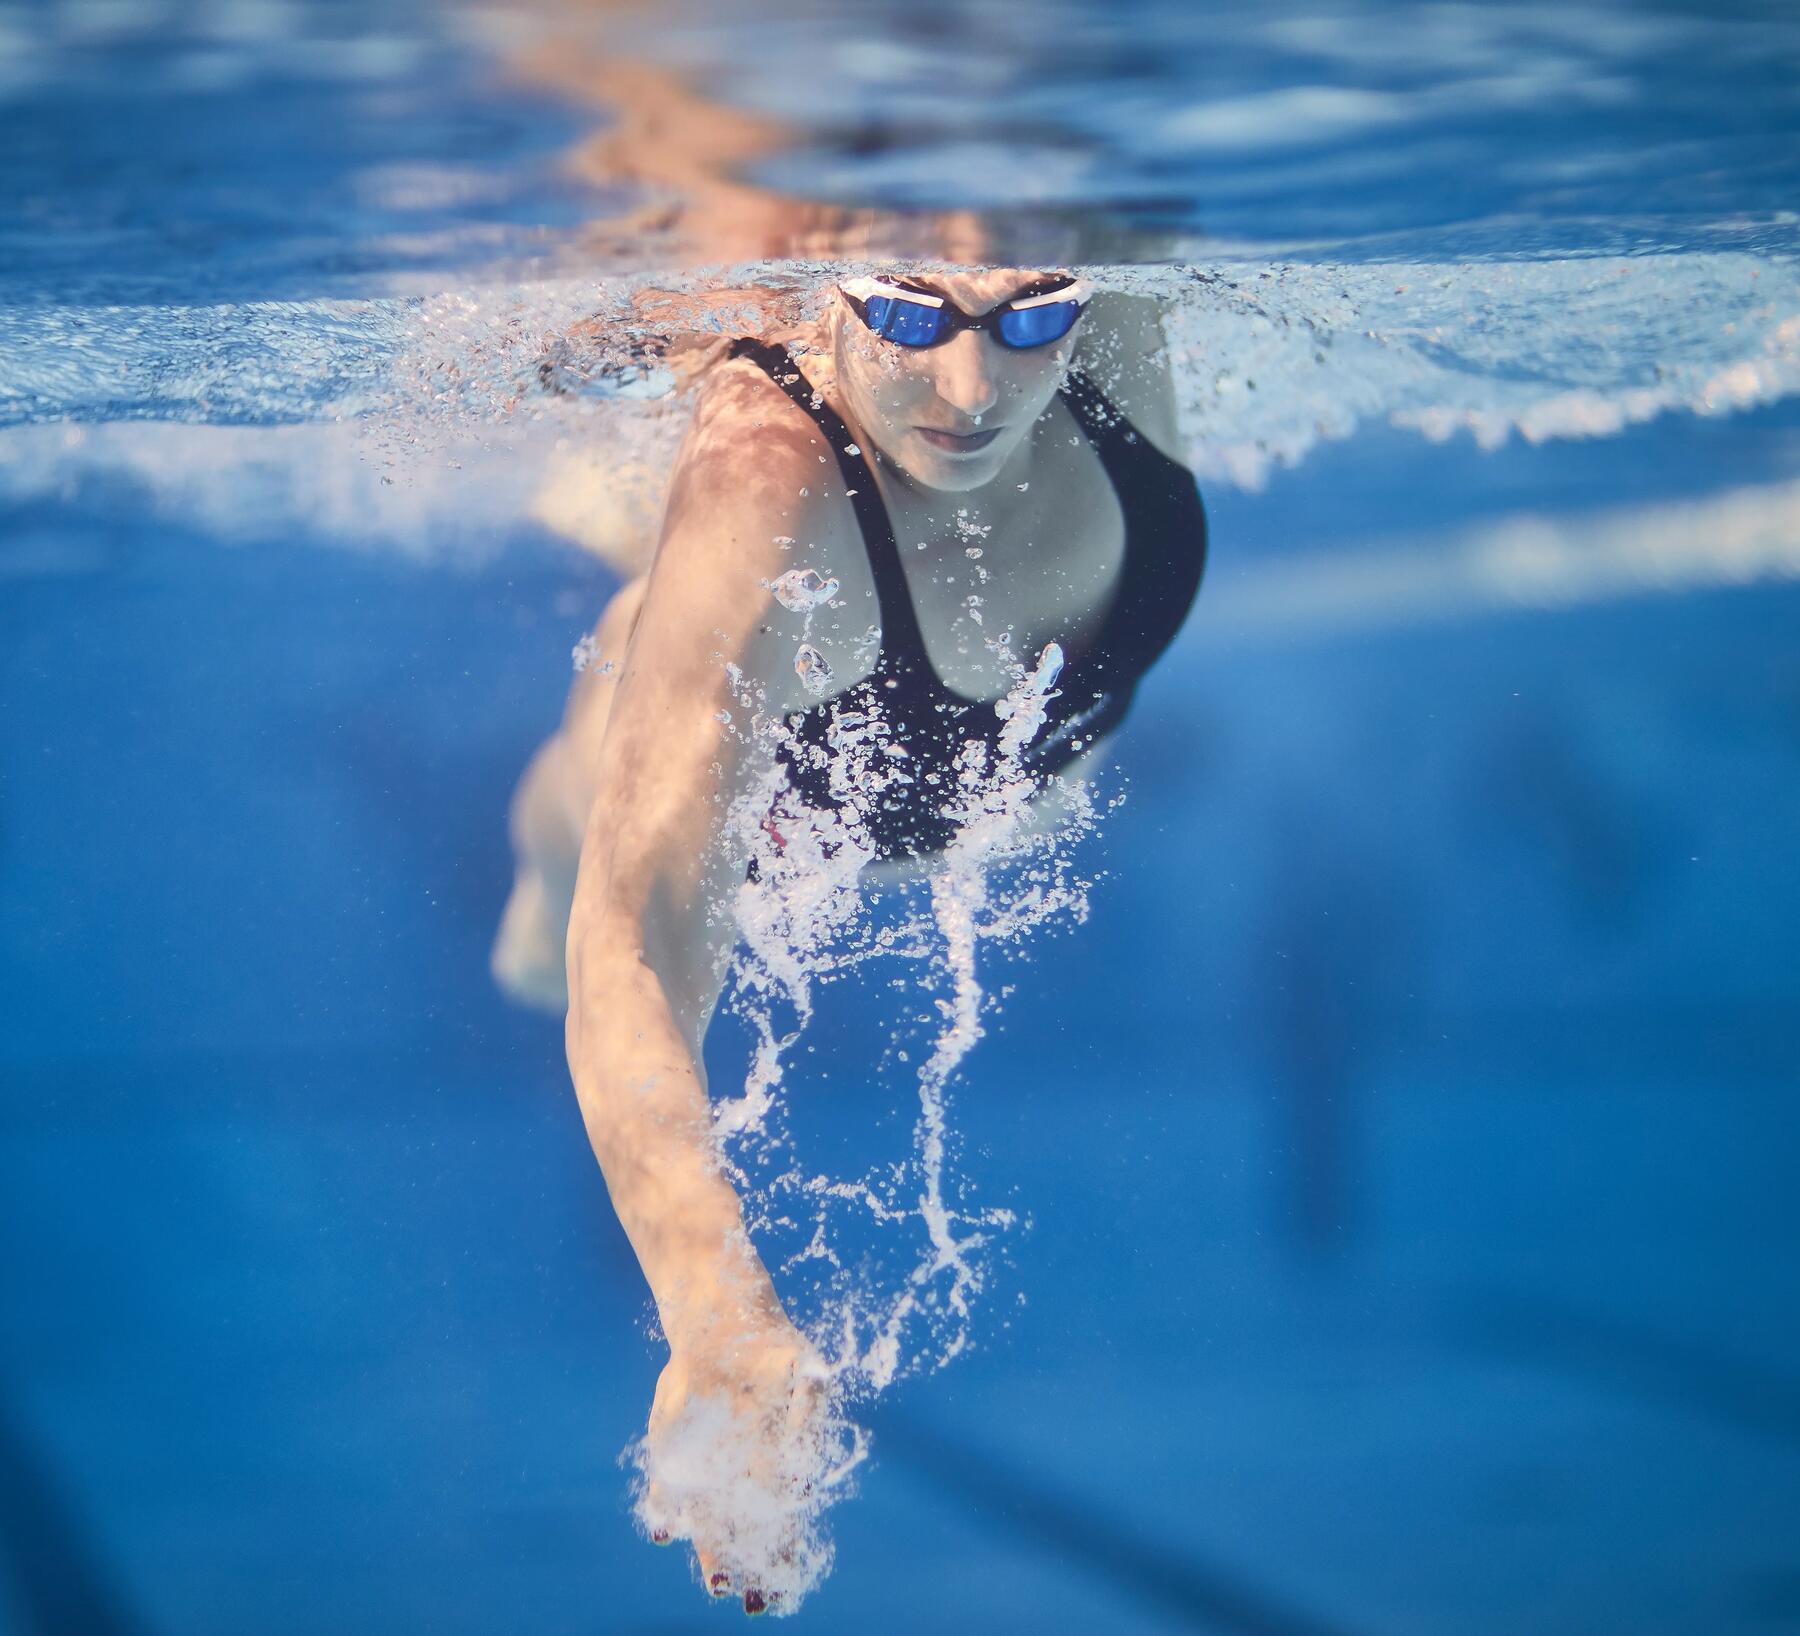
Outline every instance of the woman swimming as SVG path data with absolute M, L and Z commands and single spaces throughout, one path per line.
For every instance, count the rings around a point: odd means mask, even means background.
M 1138 680 L 1175 637 L 1198 589 L 1205 556 L 1204 513 L 1180 456 L 1158 314 L 1143 300 L 1092 292 L 1075 274 L 1055 269 L 937 269 L 841 282 L 822 317 L 778 344 L 742 340 L 708 372 L 675 467 L 652 566 L 611 601 L 594 634 L 595 662 L 574 687 L 563 726 L 526 772 L 512 814 L 520 868 L 495 949 L 495 973 L 513 991 L 556 1006 L 566 995 L 568 1060 L 587 1128 L 617 1211 L 650 1284 L 670 1350 L 649 1417 L 650 1444 L 703 1402 L 721 1406 L 759 1480 L 782 1480 L 782 1450 L 804 1445 L 826 1410 L 822 1361 L 783 1310 L 722 1163 L 701 1054 L 739 933 L 733 905 L 760 848 L 786 849 L 795 823 L 830 826 L 876 884 L 926 873 L 954 834 L 965 769 L 1001 757 L 1030 782 L 1029 823 L 1051 825 L 1124 716 Z M 748 1582 L 725 1519 L 682 1513 L 708 1588 L 761 1610 L 765 1587 Z M 768 785 L 771 741 L 737 728 L 749 697 L 757 719 L 778 724 L 779 794 L 753 832 L 728 818 Z M 851 721 L 893 747 L 881 779 L 845 778 L 837 765 Z

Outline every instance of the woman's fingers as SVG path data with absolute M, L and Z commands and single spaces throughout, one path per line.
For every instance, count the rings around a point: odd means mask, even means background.
M 739 1349 L 717 1367 L 707 1358 L 697 1378 L 693 1361 L 672 1357 L 659 1379 L 646 1436 L 646 1485 L 639 1517 L 652 1542 L 688 1541 L 702 1585 L 712 1599 L 737 1601 L 747 1617 L 785 1611 L 780 1584 L 790 1597 L 800 1577 L 795 1559 L 833 1427 L 829 1373 L 798 1342 Z
M 741 1594 L 743 1610 L 749 1616 L 763 1615 L 781 1603 L 782 1593 L 778 1591 L 766 1592 L 754 1583 L 746 1584 L 734 1579 L 732 1573 L 721 1565 L 715 1552 L 696 1546 L 696 1556 L 699 1562 L 702 1580 L 711 1596 L 720 1600 Z
M 652 1478 L 647 1482 L 639 1512 L 652 1543 L 660 1546 L 671 1543 L 673 1537 L 669 1514 L 662 1485 Z
M 733 1594 L 731 1576 L 720 1561 L 716 1552 L 695 1542 L 694 1548 L 703 1584 L 712 1596 L 722 1598 Z

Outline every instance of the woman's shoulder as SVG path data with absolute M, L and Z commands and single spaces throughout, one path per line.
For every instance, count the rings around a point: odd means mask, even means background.
M 670 502 L 715 512 L 737 524 L 752 522 L 773 528 L 773 537 L 836 539 L 853 518 L 832 448 L 821 426 L 751 355 L 727 357 L 712 367 L 696 388 L 691 417 L 672 473 Z
M 710 474 L 766 481 L 804 476 L 807 464 L 816 466 L 825 441 L 819 426 L 758 361 L 759 350 L 728 352 L 709 368 L 695 389 L 691 421 L 677 463 L 703 466 Z
M 1083 322 L 1073 365 L 1124 415 L 1153 447 L 1177 464 L 1190 464 L 1178 423 L 1171 365 L 1159 304 L 1151 298 L 1114 291 L 1100 291 L 1093 297 Z
M 847 608 L 820 607 L 804 621 L 794 611 L 797 601 L 783 594 L 783 581 L 794 577 L 796 596 L 836 578 L 848 591 L 865 573 L 855 516 L 829 443 L 813 418 L 752 361 L 740 357 L 715 364 L 696 388 L 692 417 L 674 468 L 650 576 L 649 598 L 680 601 L 703 625 L 745 625 L 746 641 L 733 659 L 791 705 L 810 700 L 810 694 L 794 694 L 793 660 L 801 633 L 825 654 L 834 671 L 854 661 Z

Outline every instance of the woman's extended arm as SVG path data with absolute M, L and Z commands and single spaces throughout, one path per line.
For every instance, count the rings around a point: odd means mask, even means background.
M 795 509 L 788 477 L 813 456 L 786 426 L 736 427 L 731 392 L 699 411 L 675 477 L 661 543 L 621 671 L 600 755 L 568 934 L 567 1055 L 583 1115 L 614 1201 L 655 1295 L 671 1345 L 678 1349 L 720 1323 L 766 1316 L 774 1301 L 766 1279 L 743 1244 L 738 1198 L 717 1165 L 699 1051 L 734 939 L 729 898 L 747 863 L 749 843 L 728 833 L 725 814 L 754 767 L 726 666 L 765 695 L 765 709 L 799 708 L 788 621 L 766 586 L 793 563 L 774 541 Z
M 676 468 L 663 533 L 605 729 L 568 932 L 567 1057 L 587 1129 L 617 1212 L 648 1279 L 672 1353 L 652 1412 L 651 1438 L 678 1419 L 692 1396 L 719 1396 L 761 1423 L 788 1410 L 808 1348 L 789 1323 L 745 1231 L 740 1203 L 720 1160 L 701 1064 L 701 1046 L 735 939 L 732 906 L 751 848 L 726 820 L 733 803 L 760 770 L 737 693 L 750 687 L 764 711 L 787 713 L 810 702 L 794 667 L 798 622 L 772 595 L 768 583 L 798 564 L 777 538 L 810 536 L 808 565 L 829 569 L 829 534 L 802 493 L 817 484 L 822 443 L 812 423 L 766 387 L 725 379 L 703 401 Z M 717 1569 L 719 1544 L 687 1524 L 709 1578 Z M 830 646 L 829 618 L 808 639 Z

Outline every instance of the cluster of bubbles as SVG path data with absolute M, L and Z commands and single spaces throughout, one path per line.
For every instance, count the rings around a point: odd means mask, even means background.
M 1043 727 L 1064 657 L 1052 641 L 1029 664 L 1012 657 L 1005 633 L 988 646 L 1008 659 L 1012 685 L 992 706 L 1004 724 L 995 742 L 965 741 L 937 798 L 955 833 L 941 852 L 904 878 L 881 877 L 870 817 L 909 776 L 906 755 L 874 696 L 844 693 L 830 703 L 829 776 L 835 806 L 811 807 L 789 787 L 778 753 L 800 748 L 791 721 L 767 709 L 753 682 L 732 669 L 733 730 L 755 746 L 760 774 L 734 803 L 726 821 L 756 861 L 731 905 L 741 937 L 723 1004 L 747 1025 L 754 1041 L 741 1093 L 717 1101 L 714 1122 L 754 1240 L 771 1255 L 787 1303 L 818 1353 L 817 1412 L 779 1435 L 741 1425 L 716 1402 L 703 1403 L 672 1432 L 630 1450 L 639 1472 L 639 1515 L 646 1528 L 729 1537 L 737 1571 L 793 1609 L 831 1564 L 824 1517 L 868 1451 L 850 1410 L 903 1376 L 937 1370 L 969 1348 L 994 1258 L 1019 1217 L 1008 1207 L 980 1202 L 955 1170 L 948 1092 L 998 1000 L 983 985 L 984 951 L 1018 948 L 1035 933 L 1085 920 L 1095 875 L 1079 866 L 1077 842 L 1094 831 L 1106 806 L 1094 780 L 1069 776 L 1046 780 L 1025 768 L 1024 755 Z M 909 1070 L 917 1102 L 911 1138 L 861 1174 L 830 1174 L 803 1163 L 783 1093 L 821 988 L 877 961 L 902 963 L 910 989 L 930 996 L 925 1048 L 903 1049 L 896 1029 L 886 1059 Z M 802 616 L 795 666 L 805 676 L 816 652 L 805 639 L 813 611 L 836 595 L 835 581 L 799 566 L 769 586 L 783 607 Z M 878 1272 L 844 1248 L 872 1232 L 899 1246 L 897 1271 Z M 1035 810 L 1053 781 L 1054 821 Z
M 877 860 L 870 819 L 913 775 L 876 698 L 840 695 L 830 708 L 828 771 L 834 807 L 813 808 L 788 787 L 776 754 L 801 749 L 789 722 L 755 710 L 754 692 L 743 688 L 747 735 L 760 740 L 768 773 L 739 799 L 728 822 L 749 842 L 756 867 L 738 890 L 735 912 L 742 937 L 727 1000 L 757 1040 L 742 1094 L 719 1103 L 716 1126 L 735 1149 L 756 1225 L 800 1235 L 789 1268 L 811 1261 L 828 1272 L 829 1298 L 818 1302 L 814 1336 L 849 1383 L 879 1391 L 907 1369 L 939 1366 L 970 1342 L 971 1299 L 984 1285 L 977 1253 L 1016 1221 L 1009 1209 L 954 1203 L 948 1177 L 947 1093 L 951 1080 L 984 1032 L 979 952 L 984 944 L 1018 944 L 1036 929 L 1086 918 L 1092 877 L 1078 869 L 1075 842 L 1093 830 L 1103 807 L 1087 779 L 1058 778 L 1058 821 L 1034 823 L 1031 804 L 1044 787 L 1022 759 L 1043 725 L 1064 656 L 1052 641 L 1030 666 L 1015 662 L 1012 686 L 992 707 L 1004 723 L 995 746 L 967 739 L 937 800 L 954 836 L 930 864 L 874 895 L 865 890 Z M 789 1149 L 777 1102 L 788 1055 L 813 1017 L 815 988 L 875 959 L 909 962 L 916 986 L 932 993 L 933 1034 L 920 1062 L 896 1045 L 897 1059 L 913 1068 L 919 1109 L 912 1152 L 859 1179 L 806 1174 L 793 1162 L 770 1164 Z M 882 1227 L 920 1229 L 920 1258 L 899 1290 L 868 1288 L 837 1257 L 831 1225 L 834 1212 L 848 1208 Z M 802 640 L 795 665 L 805 673 L 812 647 Z M 795 586 L 818 579 L 809 569 L 786 576 Z

